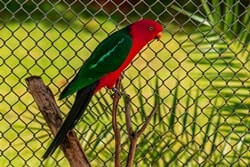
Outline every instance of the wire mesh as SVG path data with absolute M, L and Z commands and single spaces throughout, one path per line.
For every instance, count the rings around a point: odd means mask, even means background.
M 47 126 L 26 87 L 25 78 L 34 75 L 39 75 L 52 90 L 57 98 L 63 88 L 74 76 L 80 67 L 99 43 L 110 34 L 135 21 L 142 18 L 151 18 L 160 22 L 164 27 L 162 40 L 150 42 L 140 53 L 125 72 L 122 82 L 123 90 L 132 97 L 133 127 L 138 127 L 142 124 L 145 117 L 152 109 L 156 96 L 160 98 L 161 105 L 143 136 L 139 141 L 135 159 L 135 166 L 214 166 L 218 165 L 235 166 L 248 166 L 250 157 L 249 150 L 250 137 L 249 132 L 250 119 L 249 114 L 250 103 L 249 98 L 249 88 L 250 84 L 249 73 L 249 28 L 249 4 L 248 0 L 224 1 L 193 0 L 183 1 L 175 0 L 170 2 L 157 0 L 137 1 L 133 0 L 119 1 L 85 0 L 81 1 L 71 0 L 45 0 L 2 0 L 0 4 L 0 146 L 1 153 L 0 160 L 1 166 L 67 166 L 68 163 L 59 149 L 47 161 L 41 158 L 52 138 Z M 111 107 L 112 103 L 109 90 L 104 89 L 94 96 L 86 112 L 76 127 L 77 132 L 92 166 L 113 166 L 114 158 L 114 137 L 111 124 Z M 120 102 L 119 117 L 122 136 L 122 164 L 125 165 L 128 148 L 128 142 L 124 121 L 124 102 Z M 73 96 L 57 103 L 66 116 L 74 100 Z

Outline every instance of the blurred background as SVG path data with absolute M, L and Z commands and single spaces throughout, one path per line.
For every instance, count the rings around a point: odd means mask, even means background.
M 141 1 L 131 0 L 122 1 L 88 0 L 79 1 L 75 0 L 1 0 L 0 5 L 0 149 L 0 166 L 70 166 L 59 149 L 51 157 L 44 161 L 41 157 L 52 140 L 52 136 L 42 116 L 27 89 L 25 78 L 35 75 L 41 76 L 44 81 L 52 90 L 57 99 L 64 86 L 72 79 L 80 67 L 100 42 L 112 33 L 141 18 L 150 18 L 159 21 L 164 27 L 163 36 L 160 41 L 152 41 L 144 48 L 125 72 L 122 82 L 123 90 L 132 97 L 132 112 L 134 129 L 140 127 L 151 110 L 156 100 L 160 100 L 160 107 L 143 135 L 139 140 L 135 158 L 135 166 L 249 166 L 250 152 L 250 137 L 249 133 L 250 125 L 249 111 L 250 107 L 250 72 L 249 53 L 250 9 L 248 0 L 190 0 L 186 1 L 176 0 L 172 1 L 150 0 Z M 104 89 L 95 96 L 81 120 L 76 127 L 79 138 L 92 166 L 113 166 L 114 158 L 114 137 L 111 122 L 111 91 Z M 124 101 L 121 100 L 119 108 L 119 120 L 122 136 L 122 148 L 121 157 L 123 165 L 125 165 L 128 148 L 124 114 Z M 57 102 L 65 116 L 71 108 L 74 96 Z

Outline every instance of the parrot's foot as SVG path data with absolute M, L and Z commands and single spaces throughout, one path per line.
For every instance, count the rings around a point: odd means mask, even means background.
M 123 93 L 124 92 L 120 92 L 117 88 L 113 87 L 112 90 L 112 91 L 115 93 L 110 96 L 113 97 L 114 97 L 115 94 L 119 95 L 121 97 Z

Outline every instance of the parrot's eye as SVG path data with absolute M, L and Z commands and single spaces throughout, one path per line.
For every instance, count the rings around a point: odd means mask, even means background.
M 151 25 L 149 28 L 148 26 L 148 30 L 151 31 L 154 29 Z

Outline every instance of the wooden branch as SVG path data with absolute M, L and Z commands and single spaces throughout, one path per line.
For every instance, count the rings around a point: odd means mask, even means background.
M 117 93 L 114 93 L 113 96 L 113 100 L 112 117 L 112 125 L 115 137 L 115 167 L 119 167 L 121 166 L 120 161 L 121 144 L 120 130 L 118 126 L 117 119 L 118 105 L 120 97 L 121 96 Z M 121 76 L 117 81 L 115 87 L 117 91 L 120 91 L 121 83 L 121 78 L 122 80 Z
M 134 158 L 135 156 L 136 149 L 137 143 L 137 139 L 139 138 L 136 137 L 130 140 L 130 146 L 127 160 L 126 167 L 132 167 Z
M 137 132 L 138 137 L 144 132 L 150 121 L 157 110 L 158 106 L 158 104 L 156 103 L 152 111 L 148 117 L 147 117 L 145 122 L 141 128 L 141 130 L 140 128 Z
M 59 108 L 56 103 L 53 95 L 50 89 L 46 86 L 44 84 L 41 78 L 36 76 L 33 76 L 26 79 L 26 80 L 28 87 L 28 91 L 30 92 L 34 99 L 36 103 L 46 122 L 51 130 L 52 134 L 55 136 L 58 131 L 62 125 L 63 121 Z M 74 131 L 70 131 L 65 138 L 64 142 L 60 145 L 65 155 L 69 162 L 71 167 L 89 167 L 92 165 L 90 165 L 86 156 L 77 137 L 75 132 Z
M 158 104 L 156 103 L 152 111 L 148 117 L 147 117 L 145 122 L 142 126 L 138 131 L 134 131 L 132 130 L 132 126 L 130 110 L 129 106 L 130 102 L 130 98 L 127 94 L 125 100 L 125 106 L 126 124 L 128 133 L 130 141 L 130 146 L 127 161 L 126 167 L 132 167 L 133 162 L 136 150 L 137 141 L 138 139 L 142 134 L 145 130 L 153 116 L 157 110 L 158 106 Z

